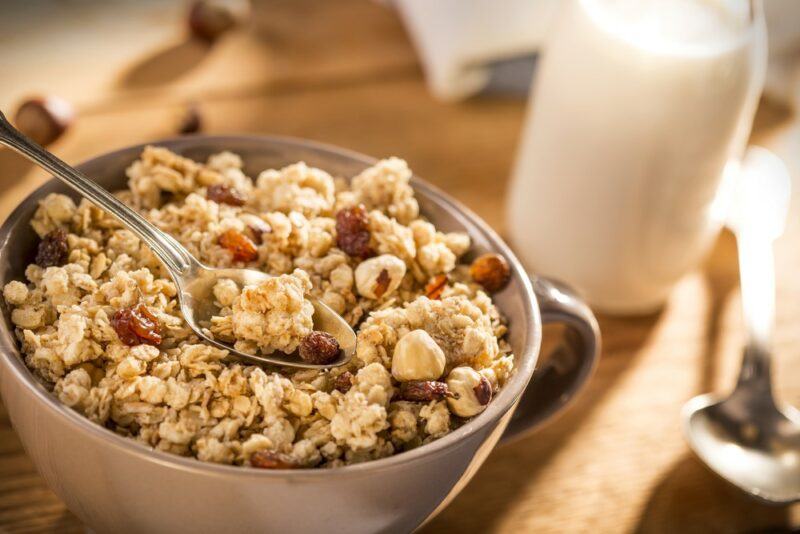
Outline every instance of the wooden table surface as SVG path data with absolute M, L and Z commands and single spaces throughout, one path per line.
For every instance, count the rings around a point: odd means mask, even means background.
M 177 2 L 60 2 L 45 0 L 22 7 L 8 7 L 0 18 L 0 110 L 9 111 L 27 94 L 52 92 L 73 101 L 81 114 L 72 129 L 50 148 L 71 163 L 117 147 L 173 135 L 187 102 L 199 102 L 206 133 L 274 133 L 317 139 L 378 156 L 397 155 L 406 158 L 417 173 L 455 195 L 502 232 L 505 187 L 525 107 L 521 98 L 488 96 L 453 104 L 437 102 L 427 93 L 416 55 L 393 11 L 366 0 L 258 0 L 251 25 L 210 47 L 186 40 L 183 25 L 184 6 Z M 635 319 L 599 317 L 605 345 L 598 371 L 583 395 L 562 417 L 531 437 L 495 451 L 466 489 L 424 532 L 598 531 L 603 532 L 757 532 L 800 527 L 800 509 L 758 505 L 716 479 L 690 454 L 680 434 L 679 415 L 682 404 L 697 393 L 730 388 L 737 369 L 742 336 L 734 240 L 724 233 L 707 264 L 681 281 L 662 313 Z M 82 532 L 84 527 L 47 488 L 26 456 L 0 405 L 0 532 Z M 777 242 L 778 306 L 776 377 L 780 394 L 789 402 L 800 403 L 800 205 L 795 199 L 786 235 Z M 754 141 L 772 148 L 789 161 L 796 183 L 800 178 L 800 123 L 788 109 L 764 100 L 757 116 Z M 0 217 L 4 218 L 20 199 L 44 180 L 45 175 L 8 150 L 0 150 Z

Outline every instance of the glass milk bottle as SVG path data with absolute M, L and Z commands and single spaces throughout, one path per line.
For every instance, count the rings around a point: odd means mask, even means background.
M 510 239 L 532 272 L 558 277 L 578 288 L 598 309 L 621 313 L 647 312 L 661 305 L 680 276 L 699 263 L 721 226 L 715 203 L 725 167 L 732 168 L 744 150 L 763 83 L 766 66 L 766 37 L 760 1 L 732 0 L 567 0 L 553 29 L 534 81 L 525 128 L 520 142 L 508 203 Z

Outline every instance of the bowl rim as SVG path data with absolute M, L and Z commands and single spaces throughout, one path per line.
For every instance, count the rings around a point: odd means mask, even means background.
M 519 260 L 498 234 L 476 214 L 460 202 L 415 174 L 411 180 L 414 191 L 421 190 L 438 208 L 447 210 L 462 224 L 467 222 L 485 237 L 494 250 L 506 258 L 511 269 L 511 276 L 521 283 L 525 326 L 529 333 L 519 354 L 515 352 L 515 369 L 511 378 L 485 410 L 465 424 L 441 438 L 419 447 L 383 458 L 329 469 L 285 469 L 267 470 L 241 466 L 213 463 L 158 450 L 134 439 L 116 434 L 63 404 L 35 377 L 23 360 L 13 328 L 9 329 L 5 321 L 0 321 L 0 384 L 11 375 L 51 412 L 55 412 L 65 422 L 116 449 L 168 467 L 215 476 L 253 476 L 269 478 L 314 479 L 333 475 L 357 476 L 415 461 L 452 448 L 494 420 L 498 420 L 515 406 L 531 379 L 539 354 L 542 330 L 539 306 L 529 277 Z M 76 165 L 79 170 L 100 160 L 127 157 L 141 152 L 146 146 L 153 145 L 175 149 L 209 145 L 220 151 L 236 149 L 229 147 L 237 142 L 262 143 L 266 145 L 302 148 L 343 158 L 368 166 L 375 164 L 378 159 L 330 144 L 295 137 L 274 135 L 191 135 L 166 138 L 127 146 L 99 154 Z M 6 249 L 12 228 L 19 224 L 23 214 L 42 198 L 48 189 L 68 187 L 52 177 L 25 197 L 9 215 L 0 227 L 0 253 Z

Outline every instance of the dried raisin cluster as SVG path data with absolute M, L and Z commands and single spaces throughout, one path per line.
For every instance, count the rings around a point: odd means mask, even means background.
M 338 359 L 340 352 L 340 347 L 337 340 L 331 335 L 325 332 L 319 331 L 313 331 L 302 340 L 299 349 L 299 353 L 302 360 L 308 363 L 319 365 L 323 365 L 331 363 Z
M 437 381 L 410 381 L 408 382 L 402 382 L 400 385 L 399 397 L 403 400 L 414 402 L 426 402 L 434 400 L 441 400 L 448 397 L 454 396 L 449 390 L 446 383 Z
M 258 251 L 254 242 L 248 237 L 242 233 L 233 229 L 229 229 L 219 236 L 218 242 L 221 246 L 231 252 L 235 261 L 248 262 L 255 261 L 258 257 Z
M 346 371 L 336 376 L 333 380 L 333 389 L 345 393 L 351 389 L 353 381 L 353 375 L 350 371 Z
M 111 324 L 121 341 L 128 346 L 133 346 L 142 344 L 159 345 L 162 340 L 161 330 L 160 325 L 157 319 L 144 304 L 140 303 L 135 306 L 124 308 L 115 312 L 111 319 Z
M 246 202 L 245 197 L 236 189 L 226 185 L 217 184 L 207 187 L 207 198 L 215 202 L 235 206 L 243 206 Z
M 355 206 L 340 210 L 336 215 L 337 246 L 348 255 L 360 258 L 367 258 L 375 254 L 370 245 L 371 235 L 369 229 L 369 220 L 366 211 L 363 206 Z
M 45 268 L 53 266 L 61 266 L 65 264 L 67 260 L 69 251 L 67 241 L 67 233 L 63 229 L 57 228 L 46 235 L 39 243 L 35 263 L 41 267 Z

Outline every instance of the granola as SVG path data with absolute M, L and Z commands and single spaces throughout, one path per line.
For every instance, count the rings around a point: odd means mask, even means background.
M 512 373 L 514 360 L 505 338 L 504 322 L 490 297 L 459 260 L 471 246 L 467 234 L 441 232 L 420 216 L 406 163 L 396 157 L 381 161 L 348 182 L 300 162 L 281 169 L 267 169 L 254 180 L 245 174 L 241 157 L 226 151 L 199 163 L 160 147 L 148 147 L 127 170 L 128 188 L 117 195 L 211 266 L 247 266 L 275 276 L 262 284 L 241 288 L 229 280 L 221 280 L 212 291 L 219 311 L 207 326 L 212 335 L 245 351 L 295 351 L 306 340 L 305 350 L 332 350 L 321 336 L 313 337 L 311 295 L 329 305 L 357 330 L 357 353 L 347 366 L 328 370 L 306 370 L 248 365 L 227 359 L 227 352 L 203 343 L 183 322 L 172 280 L 152 252 L 118 222 L 85 200 L 77 204 L 64 195 L 52 194 L 42 200 L 31 224 L 43 242 L 41 257 L 26 268 L 26 281 L 11 281 L 2 289 L 28 367 L 63 403 L 114 432 L 162 450 L 211 462 L 269 468 L 336 467 L 389 456 L 441 438 L 481 411 Z

